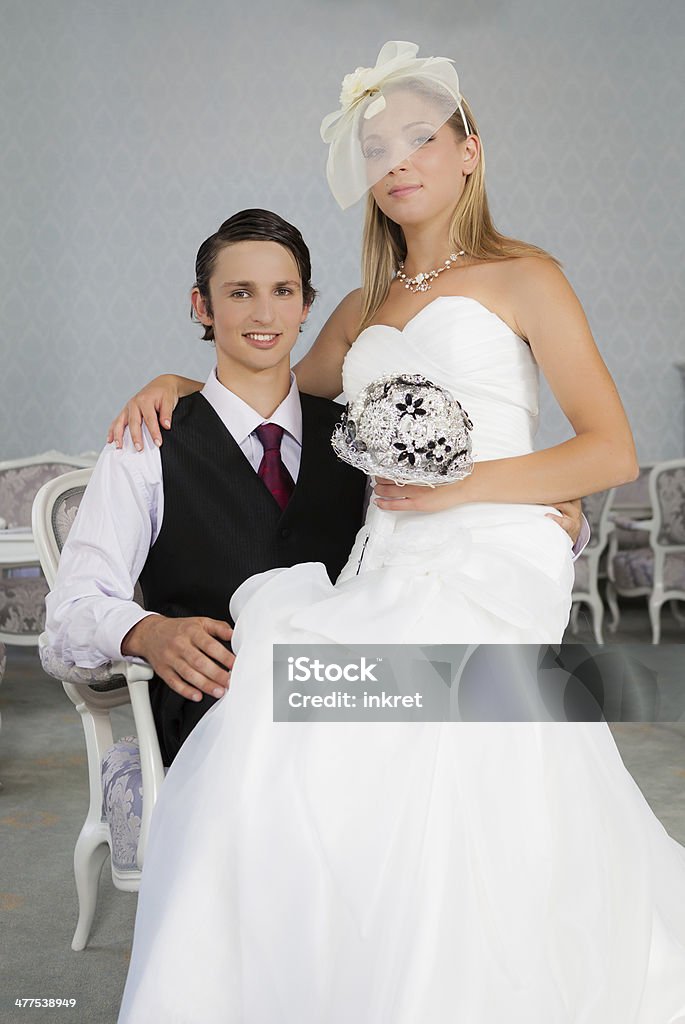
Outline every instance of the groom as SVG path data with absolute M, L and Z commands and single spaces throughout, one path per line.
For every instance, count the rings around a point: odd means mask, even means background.
M 142 658 L 152 664 L 151 700 L 164 763 L 170 764 L 191 729 L 228 686 L 233 655 L 228 648 L 232 633 L 227 601 L 247 577 L 271 568 L 321 560 L 334 581 L 345 563 L 362 520 L 366 477 L 337 459 L 329 441 L 342 407 L 333 402 L 298 392 L 289 357 L 314 297 L 308 249 L 297 229 L 270 211 L 246 210 L 229 219 L 199 248 L 192 299 L 194 313 L 215 345 L 217 362 L 202 391 L 181 400 L 161 450 L 147 436 L 144 451 L 136 452 L 128 436 L 121 451 L 109 446 L 101 454 L 61 557 L 56 585 L 47 598 L 47 631 L 50 644 L 63 661 L 88 667 L 121 657 Z M 131 600 L 138 577 L 146 609 Z
M 181 400 L 162 448 L 155 447 L 148 433 L 143 451 L 136 451 L 128 434 L 121 451 L 109 445 L 101 454 L 63 551 L 55 586 L 48 596 L 46 629 L 50 645 L 64 663 L 90 667 L 123 657 L 145 659 L 155 671 L 149 692 L 164 762 L 169 765 L 194 726 L 228 687 L 233 660 L 228 599 L 243 581 L 257 572 L 307 561 L 322 561 L 333 581 L 345 563 L 362 519 L 366 477 L 335 458 L 329 439 L 342 408 L 333 402 L 298 392 L 289 357 L 314 297 L 308 248 L 296 228 L 269 211 L 247 209 L 229 219 L 199 248 L 191 300 L 195 315 L 215 345 L 217 363 L 202 390 Z M 578 534 L 579 516 L 571 506 L 562 523 L 574 540 Z M 145 608 L 132 599 L 136 580 L 140 580 Z

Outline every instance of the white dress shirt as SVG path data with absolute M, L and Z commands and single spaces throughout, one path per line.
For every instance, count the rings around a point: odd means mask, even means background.
M 148 613 L 133 600 L 133 589 L 163 523 L 164 499 L 161 454 L 144 427 L 144 449 L 137 453 L 127 428 L 122 449 L 107 445 L 99 457 L 63 551 L 54 588 L 46 598 L 46 632 L 50 646 L 65 664 L 89 668 L 121 658 L 121 643 L 127 632 Z M 302 412 L 296 381 L 292 373 L 289 393 L 268 420 L 220 383 L 213 369 L 201 391 L 257 472 L 264 450 L 254 431 L 263 422 L 275 423 L 284 428 L 281 451 L 284 464 L 296 482 L 300 468 L 302 433 Z

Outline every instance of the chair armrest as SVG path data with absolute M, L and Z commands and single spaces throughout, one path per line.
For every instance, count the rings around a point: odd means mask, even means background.
M 150 702 L 148 684 L 154 673 L 148 664 L 123 661 L 109 662 L 91 669 L 65 664 L 48 645 L 46 634 L 40 634 L 39 649 L 42 667 L 50 675 L 69 685 L 65 687 L 74 703 L 81 702 L 93 713 L 98 709 L 107 712 L 113 707 L 130 702 L 133 714 L 140 753 L 143 795 L 140 837 L 137 854 L 138 868 L 142 867 L 152 814 L 164 776 L 164 770 Z M 107 726 L 101 725 L 102 734 L 96 746 L 98 753 L 89 751 L 89 758 L 93 759 L 91 779 L 96 772 L 99 787 L 100 762 L 106 747 L 112 743 L 111 727 L 107 718 Z M 91 781 L 91 801 L 96 807 L 102 795 Z
M 617 516 L 613 518 L 614 528 L 617 528 L 632 531 L 649 532 L 653 525 L 653 519 L 644 519 L 636 520 Z
M 121 662 L 112 667 L 122 669 L 125 675 L 133 713 L 139 745 L 142 777 L 143 805 L 141 820 L 141 830 L 137 853 L 137 866 L 142 869 L 152 815 L 161 784 L 164 780 L 164 769 L 156 730 L 150 702 L 148 682 L 153 676 L 153 669 L 147 664 Z
M 109 662 L 93 668 L 84 668 L 64 663 L 48 644 L 46 634 L 42 633 L 39 638 L 39 654 L 42 667 L 47 674 L 60 681 L 76 684 L 96 685 L 110 682 L 117 676 L 125 677 L 125 671 L 122 667 L 124 663 L 118 663 L 117 671 L 114 670 L 114 664 Z

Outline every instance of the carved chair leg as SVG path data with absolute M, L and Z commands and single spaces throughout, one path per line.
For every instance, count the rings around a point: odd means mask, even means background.
M 649 608 L 649 613 L 652 629 L 652 644 L 657 646 L 660 642 L 661 627 L 660 625 L 661 603 L 658 603 L 650 599 L 648 606 Z
M 616 589 L 612 581 L 608 579 L 606 589 L 606 596 L 608 605 L 611 612 L 612 618 L 608 628 L 611 632 L 615 632 L 618 627 L 620 619 L 620 612 L 618 604 Z
M 74 854 L 74 869 L 79 908 L 79 917 L 71 948 L 78 951 L 85 949 L 93 921 L 97 900 L 99 879 L 103 865 L 109 854 L 109 847 L 101 829 L 86 825 L 82 830 L 77 841 Z

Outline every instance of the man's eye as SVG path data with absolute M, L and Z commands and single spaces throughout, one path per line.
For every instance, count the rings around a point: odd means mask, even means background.
M 284 295 L 291 295 L 293 294 L 293 290 L 291 288 L 287 287 L 283 287 L 276 290 L 277 294 Z
M 230 297 L 241 298 L 247 296 L 248 292 L 245 290 L 240 289 L 232 292 Z

